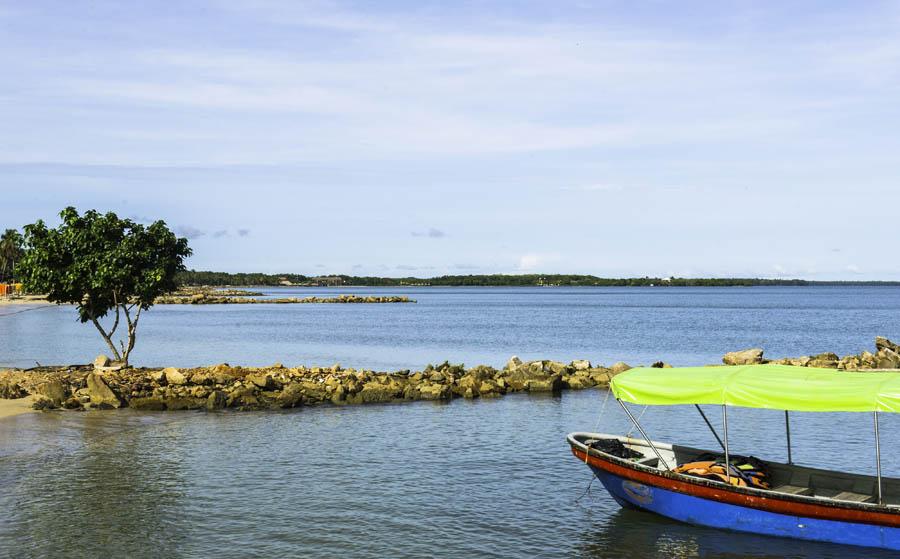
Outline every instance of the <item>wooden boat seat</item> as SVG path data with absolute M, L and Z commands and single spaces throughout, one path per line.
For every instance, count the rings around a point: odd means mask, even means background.
M 870 502 L 874 500 L 873 496 L 849 491 L 843 491 L 834 496 L 833 499 L 846 501 L 857 502 L 861 503 Z
M 813 493 L 812 489 L 808 487 L 804 487 L 795 485 L 786 484 L 776 487 L 772 488 L 772 491 L 777 492 L 790 494 L 795 495 L 807 496 L 811 496 Z

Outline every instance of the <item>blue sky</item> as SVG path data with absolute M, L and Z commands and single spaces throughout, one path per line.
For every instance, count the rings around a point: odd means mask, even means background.
M 650 275 L 803 277 L 814 279 L 900 279 L 892 248 L 900 227 L 900 5 L 896 2 L 322 2 L 235 0 L 218 2 L 8 2 L 0 4 L 0 228 L 54 217 L 66 205 L 107 210 L 138 219 L 161 218 L 192 240 L 191 268 L 215 270 L 427 276 L 448 273 L 572 272 L 612 276 Z

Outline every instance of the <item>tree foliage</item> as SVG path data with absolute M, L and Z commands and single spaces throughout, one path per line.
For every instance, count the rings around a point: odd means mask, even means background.
M 176 274 L 184 269 L 183 260 L 192 253 L 186 239 L 176 237 L 161 220 L 147 226 L 119 217 L 111 212 L 104 214 L 91 210 L 79 215 L 75 208 L 69 207 L 59 213 L 63 223 L 55 228 L 48 228 L 42 220 L 25 227 L 25 253 L 16 268 L 28 291 L 46 293 L 50 302 L 75 304 L 82 323 L 91 321 L 103 337 L 116 359 L 126 363 L 135 343 L 135 334 L 142 311 L 151 307 L 155 298 L 176 288 Z M 123 317 L 127 328 L 127 343 L 119 339 L 119 349 L 114 342 L 114 337 Z M 99 320 L 114 312 L 113 325 L 106 330 Z
M 6 229 L 0 238 L 0 281 L 7 281 L 15 279 L 14 269 L 16 264 L 22 257 L 24 240 L 23 236 L 15 229 Z

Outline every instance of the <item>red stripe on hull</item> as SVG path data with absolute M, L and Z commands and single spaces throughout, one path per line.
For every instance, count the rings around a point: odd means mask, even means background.
M 585 452 L 572 446 L 572 453 L 581 461 L 615 475 L 647 485 L 710 500 L 776 513 L 800 517 L 878 525 L 892 527 L 900 527 L 900 511 L 895 513 L 844 508 L 837 504 L 822 505 L 802 502 L 776 497 L 768 497 L 727 490 L 646 472 L 591 455 L 585 456 Z

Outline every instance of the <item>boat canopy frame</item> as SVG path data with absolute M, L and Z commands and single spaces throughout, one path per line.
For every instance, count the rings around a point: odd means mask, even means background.
M 900 413 L 900 373 L 850 373 L 831 370 L 781 365 L 732 366 L 631 369 L 611 379 L 610 390 L 667 472 L 672 469 L 627 406 L 625 402 L 647 405 L 694 405 L 724 451 L 727 465 L 730 457 L 727 410 L 729 406 L 768 409 L 782 409 L 784 413 L 788 464 L 793 464 L 789 411 L 834 412 L 872 412 L 874 425 L 877 503 L 883 505 L 880 441 L 878 413 L 882 411 Z M 724 442 L 719 436 L 699 404 L 719 404 L 722 408 Z M 730 484 L 730 468 L 726 468 L 726 482 Z M 778 388 L 778 392 L 768 396 L 766 391 Z

